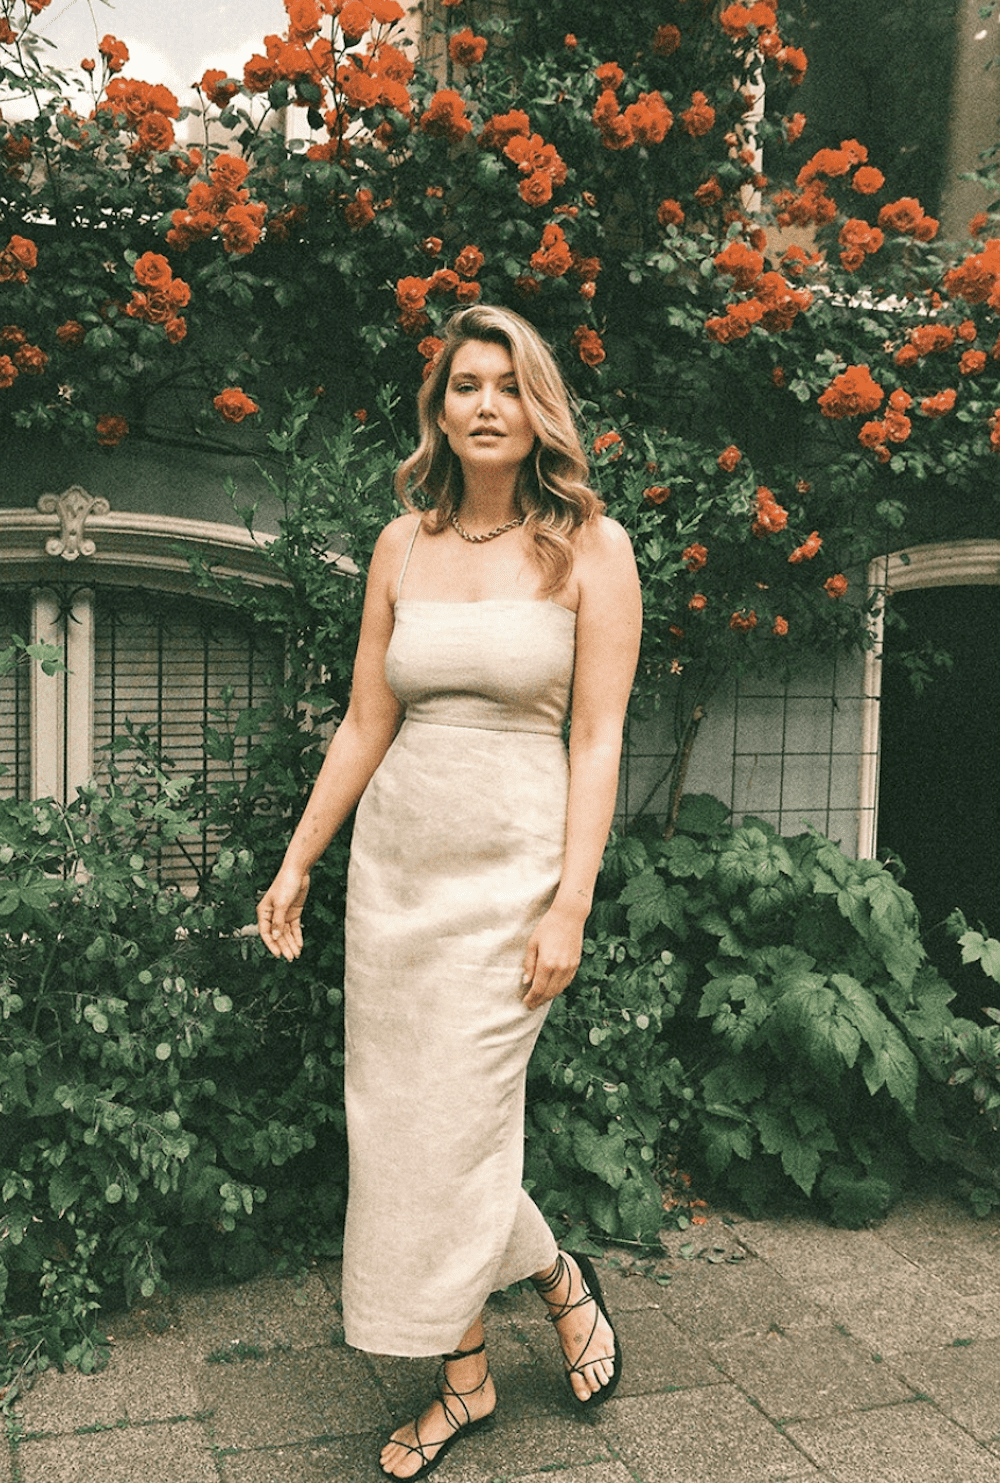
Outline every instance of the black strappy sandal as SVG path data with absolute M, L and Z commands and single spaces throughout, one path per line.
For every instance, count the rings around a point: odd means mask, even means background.
M 416 1472 L 408 1475 L 400 1475 L 388 1471 L 379 1463 L 380 1470 L 384 1476 L 400 1483 L 413 1483 L 428 1476 L 444 1459 L 450 1449 L 459 1438 L 491 1428 L 495 1422 L 496 1408 L 484 1417 L 473 1419 L 463 1397 L 473 1394 L 483 1386 L 489 1374 L 488 1361 L 484 1376 L 477 1386 L 466 1392 L 456 1392 L 448 1381 L 445 1368 L 449 1362 L 470 1357 L 485 1352 L 485 1342 L 467 1351 L 457 1351 L 444 1356 L 440 1366 L 438 1388 L 440 1401 L 447 1421 L 454 1429 L 442 1443 L 421 1442 L 418 1429 L 419 1419 L 413 1422 L 416 1439 L 416 1446 L 390 1436 L 389 1441 L 422 1458 L 421 1465 Z M 457 1400 L 465 1414 L 464 1420 L 458 1417 L 449 1404 L 452 1399 Z M 429 1458 L 428 1449 L 435 1446 L 439 1449 Z
M 569 1256 L 576 1262 L 584 1282 L 585 1293 L 574 1302 L 554 1305 L 559 1311 L 550 1311 L 550 1321 L 557 1323 L 574 1311 L 592 1302 L 611 1328 L 614 1339 L 614 1355 L 598 1356 L 598 1361 L 588 1360 L 588 1366 L 605 1358 L 612 1361 L 612 1374 L 609 1380 L 586 1400 L 581 1400 L 572 1386 L 572 1374 L 582 1374 L 585 1367 L 579 1360 L 574 1364 L 565 1363 L 566 1381 L 573 1400 L 581 1408 L 592 1409 L 610 1399 L 620 1382 L 622 1370 L 622 1355 L 618 1339 L 606 1310 L 600 1283 L 593 1265 L 587 1256 L 569 1252 Z M 537 1292 L 549 1303 L 549 1296 L 569 1274 L 565 1254 L 559 1252 L 553 1271 L 548 1277 L 532 1280 Z M 596 1329 L 597 1321 L 596 1315 L 580 1355 L 582 1359 Z

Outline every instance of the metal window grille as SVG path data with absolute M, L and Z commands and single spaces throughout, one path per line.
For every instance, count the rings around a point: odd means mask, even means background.
M 28 665 L 22 662 L 16 664 L 0 677 L 0 796 L 20 801 L 26 799 L 30 790 L 31 739 L 30 728 L 31 686 Z M 30 599 L 27 590 L 16 589 L 0 592 L 0 650 L 8 647 L 14 634 L 26 639 L 30 634 Z
M 144 749 L 178 775 L 193 776 L 205 789 L 226 783 L 238 785 L 247 780 L 249 755 L 261 723 L 250 714 L 270 698 L 271 684 L 280 662 L 280 641 L 258 633 L 253 624 L 218 604 L 143 591 L 103 588 L 95 594 L 94 753 L 98 781 L 108 781 L 113 767 L 121 775 L 134 770 Z M 203 830 L 159 850 L 160 878 L 189 883 L 207 873 L 219 842 L 215 832 Z M 205 740 L 208 727 L 233 739 L 231 756 Z

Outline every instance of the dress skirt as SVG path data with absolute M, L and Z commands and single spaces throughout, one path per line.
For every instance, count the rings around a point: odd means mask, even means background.
M 346 1341 L 375 1353 L 426 1357 L 452 1351 L 478 1316 L 489 1293 L 551 1265 L 557 1248 L 545 1220 L 522 1188 L 525 1072 L 546 1013 L 523 1005 L 523 958 L 529 937 L 551 902 L 561 877 L 569 767 L 559 724 L 572 667 L 573 614 L 548 603 L 401 603 L 386 673 L 408 701 L 402 726 L 357 808 L 349 874 L 346 950 L 346 1104 L 350 1161 L 343 1292 Z M 545 678 L 526 676 L 517 655 L 546 648 Z M 516 673 L 498 674 L 484 650 L 512 647 Z M 459 660 L 441 660 L 455 619 L 460 619 Z M 480 691 L 469 693 L 467 668 L 474 657 Z

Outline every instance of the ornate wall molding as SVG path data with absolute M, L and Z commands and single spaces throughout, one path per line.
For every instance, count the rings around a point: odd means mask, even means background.
M 60 495 L 45 493 L 38 499 L 37 508 L 42 515 L 55 514 L 60 522 L 60 534 L 49 538 L 45 544 L 47 555 L 60 556 L 67 561 L 75 561 L 81 556 L 94 556 L 96 549 L 95 542 L 85 534 L 86 521 L 90 515 L 104 516 L 110 512 L 110 504 L 106 498 L 92 496 L 80 485 L 72 485 Z
M 0 509 L 0 564 L 8 580 L 43 583 L 54 578 L 54 560 L 79 561 L 85 566 L 88 580 L 171 591 L 192 591 L 189 555 L 197 554 L 222 578 L 237 578 L 257 586 L 283 585 L 266 556 L 272 536 L 258 536 L 241 527 L 176 517 L 113 511 L 105 498 L 93 498 L 79 486 L 72 486 L 61 495 L 42 495 L 36 509 Z M 327 559 L 339 571 L 355 576 L 358 570 L 350 559 L 331 552 Z

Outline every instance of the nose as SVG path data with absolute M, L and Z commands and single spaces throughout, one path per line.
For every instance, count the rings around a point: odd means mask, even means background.
M 494 415 L 496 395 L 495 390 L 489 383 L 485 383 L 480 387 L 479 402 L 477 413 L 478 417 L 490 416 Z

